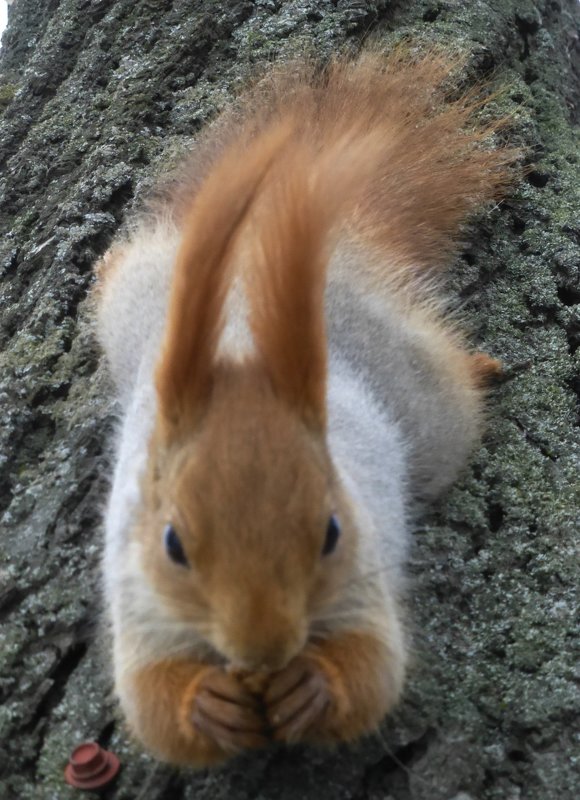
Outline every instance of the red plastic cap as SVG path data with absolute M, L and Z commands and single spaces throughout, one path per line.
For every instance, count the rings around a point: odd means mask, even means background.
M 89 790 L 102 788 L 109 784 L 116 776 L 120 768 L 119 759 L 112 753 L 102 748 L 95 742 L 86 742 L 76 747 L 64 772 L 67 783 L 77 788 Z

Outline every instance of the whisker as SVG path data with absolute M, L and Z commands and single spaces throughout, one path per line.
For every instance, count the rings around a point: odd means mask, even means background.
M 164 658 L 177 658 L 181 656 L 188 656 L 199 655 L 199 660 L 204 660 L 210 652 L 210 648 L 204 649 L 200 654 L 196 653 L 197 649 L 195 643 L 182 643 L 181 645 L 168 648 L 164 653 Z M 137 650 L 131 657 L 123 659 L 123 671 L 127 672 L 131 672 L 135 669 L 144 666 L 147 662 Z
M 399 759 L 386 740 L 380 729 L 378 729 L 372 733 L 374 733 L 383 747 L 388 756 L 410 777 L 412 774 L 414 780 L 431 789 L 432 785 L 430 781 L 426 779 Z
M 392 565 L 384 565 L 380 567 L 369 571 L 348 581 L 344 586 L 344 588 L 348 588 L 352 586 L 382 574 L 387 574 L 396 572 Z
M 322 624 L 335 621 L 345 620 L 360 621 L 361 617 L 364 612 L 364 608 L 362 607 L 359 609 L 350 609 L 347 611 L 335 611 L 329 609 L 328 613 L 321 612 L 321 613 L 311 618 L 311 625 L 316 625 L 322 623 Z

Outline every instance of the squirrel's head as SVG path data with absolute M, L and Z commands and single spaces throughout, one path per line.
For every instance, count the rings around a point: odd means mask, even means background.
M 256 367 L 224 365 L 215 373 L 210 402 L 196 430 L 168 444 L 154 438 L 146 490 L 147 504 L 139 524 L 146 574 L 162 601 L 180 622 L 190 623 L 227 662 L 242 669 L 279 669 L 303 648 L 310 633 L 310 624 L 335 601 L 342 585 L 350 579 L 357 537 L 348 501 L 330 460 L 323 430 L 314 428 L 275 394 L 269 377 Z

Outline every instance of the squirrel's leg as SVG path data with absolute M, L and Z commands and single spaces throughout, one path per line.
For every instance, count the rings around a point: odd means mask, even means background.
M 405 653 L 402 644 L 390 646 L 378 635 L 361 630 L 336 634 L 330 638 L 313 642 L 283 670 L 273 677 L 264 695 L 268 719 L 276 739 L 291 742 L 306 740 L 329 743 L 350 740 L 376 728 L 384 716 L 395 704 L 401 691 L 405 667 Z
M 162 759 L 178 764 L 187 764 L 202 767 L 217 763 L 243 750 L 267 745 L 263 715 L 257 707 L 257 700 L 238 679 L 220 667 L 183 660 L 165 660 L 145 667 L 132 674 L 122 688 L 125 709 L 133 731 L 144 744 Z

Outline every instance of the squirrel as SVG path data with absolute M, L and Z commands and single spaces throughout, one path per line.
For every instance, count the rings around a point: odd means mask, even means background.
M 475 94 L 448 97 L 457 63 L 438 52 L 383 54 L 371 48 L 354 57 L 339 57 L 323 68 L 308 61 L 275 66 L 203 132 L 176 178 L 126 235 L 114 242 L 97 266 L 96 329 L 118 394 L 120 421 L 112 488 L 105 516 L 104 591 L 112 633 L 115 688 L 131 731 L 158 759 L 202 768 L 272 741 L 330 744 L 352 740 L 376 729 L 401 696 L 410 646 L 404 623 L 405 565 L 413 505 L 437 498 L 455 481 L 482 433 L 486 388 L 502 368 L 495 358 L 471 351 L 455 320 L 445 311 L 437 276 L 452 257 L 469 214 L 501 196 L 509 182 L 515 151 L 488 142 L 502 123 L 473 120 L 482 104 Z

